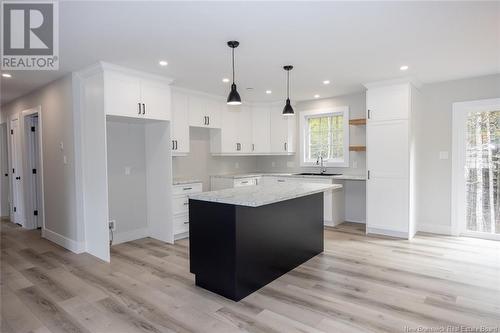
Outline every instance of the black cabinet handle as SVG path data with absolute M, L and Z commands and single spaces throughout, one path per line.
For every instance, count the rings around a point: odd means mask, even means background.
M 142 114 L 144 115 L 146 112 L 145 105 L 146 104 L 142 103 L 143 110 Z
M 184 203 L 185 206 L 190 204 L 187 202 Z
M 140 116 L 141 112 L 141 103 L 138 103 L 138 113 Z
M 370 170 L 368 170 L 367 173 L 367 179 L 370 179 Z
M 20 180 L 21 178 L 19 175 L 17 178 L 16 176 L 16 180 Z
M 189 224 L 189 222 L 182 222 L 185 224 Z
M 371 111 L 369 108 L 367 111 L 367 118 L 370 119 L 371 115 Z
M 247 184 L 249 182 L 247 181 L 242 181 L 241 184 Z
M 179 141 L 175 140 L 175 150 L 178 150 L 178 142 Z
M 207 118 L 208 117 L 204 116 L 204 125 L 207 125 Z
M 287 151 L 287 144 L 285 141 L 284 146 L 284 150 Z
M 281 182 L 285 182 L 285 180 L 279 179 L 276 181 Z
M 255 144 L 252 144 L 252 151 L 256 150 L 255 149 Z
M 172 140 L 172 150 L 175 150 L 175 143 L 174 145 L 175 140 Z
M 210 125 L 210 117 L 209 116 L 207 117 L 208 121 L 207 125 Z
M 190 190 L 193 188 L 191 187 L 187 187 L 183 188 L 183 190 Z

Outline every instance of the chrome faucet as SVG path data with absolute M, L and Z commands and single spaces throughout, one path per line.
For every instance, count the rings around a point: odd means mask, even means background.
M 323 156 L 319 155 L 321 156 L 318 156 L 316 163 L 316 165 L 320 165 L 321 167 L 321 171 L 320 173 L 322 174 L 326 172 L 326 168 L 324 166 Z

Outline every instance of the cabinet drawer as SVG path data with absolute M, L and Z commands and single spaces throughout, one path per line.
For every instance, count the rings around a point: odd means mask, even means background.
M 177 234 L 185 232 L 189 230 L 189 215 L 187 214 L 183 214 L 185 215 L 175 216 L 173 222 L 174 220 L 173 226 L 174 234 Z
M 189 200 L 187 196 L 181 196 L 179 197 L 175 197 L 173 200 L 173 213 L 174 215 L 186 213 L 188 212 L 189 208 L 188 209 Z
M 250 186 L 257 185 L 257 179 L 255 178 L 245 178 L 241 179 L 238 179 L 234 180 L 234 187 Z
M 202 192 L 202 183 L 192 183 L 190 184 L 174 185 L 173 188 L 173 195 L 184 195 Z

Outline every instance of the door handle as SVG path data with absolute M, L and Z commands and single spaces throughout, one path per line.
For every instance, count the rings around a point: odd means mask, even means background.
M 142 103 L 143 110 L 142 114 L 144 115 L 146 111 L 145 106 L 145 105 L 146 104 Z
M 141 103 L 138 103 L 138 113 L 140 116 L 141 112 Z

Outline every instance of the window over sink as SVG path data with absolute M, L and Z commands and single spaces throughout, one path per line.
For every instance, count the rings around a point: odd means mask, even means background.
M 349 110 L 348 106 L 332 108 L 304 111 L 300 112 L 300 126 L 301 166 L 313 166 L 320 165 L 322 157 L 324 167 L 349 167 Z

